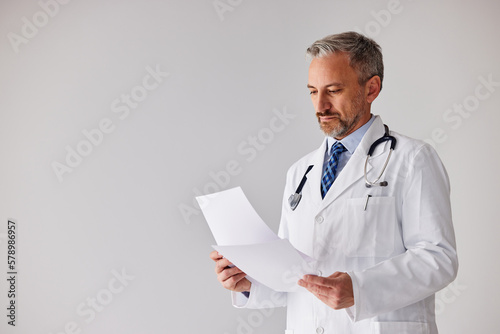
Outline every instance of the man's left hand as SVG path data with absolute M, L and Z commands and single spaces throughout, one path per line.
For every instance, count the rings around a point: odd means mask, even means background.
M 346 308 L 354 305 L 354 300 L 352 282 L 351 277 L 346 273 L 340 272 L 336 272 L 328 277 L 323 277 L 312 275 L 305 275 L 304 278 L 298 281 L 299 285 L 305 288 L 326 304 L 336 310 Z

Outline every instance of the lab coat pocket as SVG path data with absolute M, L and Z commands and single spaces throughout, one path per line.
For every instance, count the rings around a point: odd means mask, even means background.
M 366 197 L 360 198 L 347 199 L 343 216 L 344 240 L 343 244 L 346 255 L 352 257 L 387 257 L 391 255 L 394 249 L 394 237 L 397 226 L 397 220 L 394 197 Z
M 427 323 L 413 322 L 372 322 L 371 334 L 429 334 L 430 332 L 429 327 Z

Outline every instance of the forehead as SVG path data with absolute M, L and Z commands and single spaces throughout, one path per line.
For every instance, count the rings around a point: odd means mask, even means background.
M 349 64 L 349 57 L 344 53 L 335 53 L 324 57 L 312 59 L 309 68 L 309 84 L 313 86 L 318 87 L 334 82 L 338 82 L 346 85 L 357 81 L 357 72 Z

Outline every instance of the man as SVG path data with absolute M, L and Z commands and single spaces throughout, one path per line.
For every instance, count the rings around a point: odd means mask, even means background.
M 287 306 L 287 334 L 324 333 L 410 333 L 437 333 L 434 309 L 434 294 L 455 279 L 458 266 L 449 197 L 449 184 L 446 172 L 435 151 L 427 144 L 390 131 L 398 142 L 385 169 L 384 165 L 390 151 L 391 141 L 385 141 L 375 147 L 364 167 L 370 146 L 387 132 L 380 117 L 371 115 L 371 105 L 381 90 L 383 78 L 383 65 L 380 47 L 372 40 L 353 31 L 325 37 L 308 48 L 307 54 L 312 58 L 309 69 L 308 86 L 320 127 L 327 136 L 319 149 L 307 155 L 294 164 L 288 171 L 279 233 L 280 237 L 289 239 L 296 248 L 316 260 L 312 263 L 318 275 L 306 275 L 297 282 L 302 288 L 292 293 L 277 293 L 256 282 L 252 283 L 246 278 L 244 273 L 216 252 L 211 252 L 211 257 L 216 263 L 216 273 L 223 286 L 233 292 L 233 304 L 237 307 L 258 308 L 264 305 Z M 288 201 L 288 196 L 294 193 L 309 166 L 313 166 L 302 190 L 302 199 L 294 210 Z

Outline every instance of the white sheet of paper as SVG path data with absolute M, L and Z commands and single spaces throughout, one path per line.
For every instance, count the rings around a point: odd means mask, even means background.
M 208 195 L 196 197 L 217 244 L 220 245 L 241 245 L 261 243 L 280 239 L 265 223 L 257 213 L 248 200 L 239 186 L 231 189 Z
M 312 259 L 294 248 L 288 240 L 279 238 L 259 216 L 244 194 L 241 188 L 237 187 L 213 194 L 202 196 L 196 198 L 201 208 L 218 246 L 212 246 L 216 250 L 247 274 L 249 279 L 257 281 L 277 291 L 293 291 L 298 288 L 297 282 L 303 275 L 314 272 L 308 264 Z
M 271 288 L 276 291 L 291 292 L 299 288 L 296 282 L 306 274 L 313 274 L 314 272 L 304 259 L 290 243 L 287 239 L 279 239 L 270 242 L 248 245 L 218 246 L 211 246 L 249 276 L 259 282 Z

